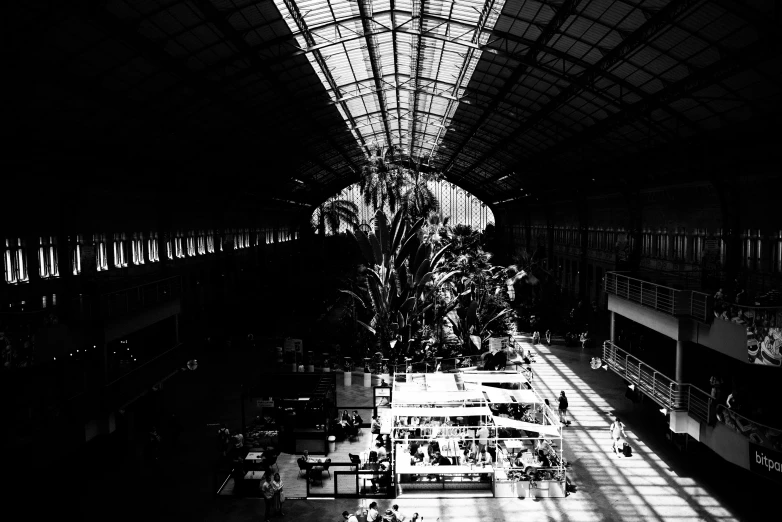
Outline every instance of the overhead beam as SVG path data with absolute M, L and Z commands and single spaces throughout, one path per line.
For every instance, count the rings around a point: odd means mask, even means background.
M 416 146 L 417 120 L 419 79 L 421 71 L 421 64 L 423 60 L 422 53 L 424 47 L 422 37 L 424 22 L 424 15 L 426 7 L 426 0 L 419 0 L 419 8 L 416 30 L 417 38 L 415 47 L 416 51 L 415 56 L 415 61 L 412 65 L 411 81 L 413 84 L 413 91 L 410 96 L 410 108 L 412 115 L 409 132 L 410 136 L 408 152 L 411 158 Z
M 693 93 L 723 80 L 733 75 L 779 55 L 781 45 L 777 39 L 772 37 L 760 40 L 738 52 L 732 54 L 659 91 L 586 129 L 583 133 L 561 142 L 544 152 L 526 160 L 523 164 L 540 164 L 544 158 L 562 154 L 566 151 L 585 144 L 631 121 L 635 120 L 676 100 L 687 97 Z
M 313 129 L 343 158 L 348 165 L 355 169 L 359 168 L 352 159 L 333 138 L 321 128 L 320 124 L 316 121 L 305 111 L 301 111 L 297 101 L 287 87 L 279 78 L 277 74 L 262 60 L 256 55 L 250 54 L 249 59 L 252 66 L 266 78 L 278 96 L 286 101 L 286 105 L 304 121 L 310 121 Z M 245 40 L 228 21 L 226 16 L 217 9 L 210 0 L 193 0 L 194 3 L 204 15 L 208 21 L 214 25 L 237 49 L 246 50 L 250 46 Z M 314 163 L 320 164 L 320 160 L 316 157 L 310 157 Z M 338 175 L 327 166 L 323 165 L 324 169 Z
M 308 45 L 315 45 L 314 39 L 303 16 L 294 0 L 283 0 L 294 22 L 297 26 Z M 333 77 L 329 68 L 325 60 L 320 52 L 316 51 L 313 55 L 324 77 L 335 96 L 340 96 L 340 89 Z M 350 124 L 354 124 L 350 110 L 346 104 L 342 102 L 341 107 L 347 117 Z M 360 142 L 360 146 L 368 152 L 367 143 L 360 134 L 357 134 Z M 254 60 L 262 63 L 266 63 L 258 57 L 257 53 L 253 54 Z M 242 41 L 247 45 L 245 40 L 242 37 Z M 199 0 L 202 2 L 210 0 Z
M 371 7 L 367 6 L 366 0 L 357 0 L 359 9 L 364 36 L 367 46 L 366 50 L 368 54 L 374 82 L 376 89 L 375 93 L 379 107 L 383 115 L 383 122 L 388 148 L 394 145 L 390 129 L 385 96 L 382 87 L 382 76 L 376 51 L 377 50 L 372 30 L 372 15 L 370 11 Z M 341 97 L 339 90 L 334 92 Z M 394 56 L 394 62 L 396 62 L 396 56 Z
M 496 153 L 504 149 L 518 137 L 538 124 L 573 97 L 604 75 L 606 71 L 624 59 L 633 51 L 645 45 L 647 41 L 660 31 L 669 26 L 673 20 L 701 0 L 673 0 L 650 18 L 640 27 L 607 53 L 603 58 L 581 73 L 573 77 L 571 84 L 549 100 L 545 105 L 535 112 L 516 129 L 495 144 L 465 170 L 462 175 L 471 172 Z
M 558 33 L 562 26 L 575 10 L 582 0 L 567 0 L 557 9 L 555 14 L 534 42 L 526 51 L 522 57 L 520 65 L 515 68 L 488 105 L 484 108 L 481 115 L 459 147 L 454 151 L 444 169 L 446 173 L 453 167 L 458 157 L 472 138 L 482 127 L 490 115 L 494 113 L 531 66 L 535 65 L 539 53 L 546 47 L 553 36 Z

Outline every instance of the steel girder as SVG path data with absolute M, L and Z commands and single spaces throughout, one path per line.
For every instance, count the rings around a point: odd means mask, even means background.
M 536 63 L 538 54 L 547 45 L 549 41 L 559 30 L 564 23 L 577 7 L 581 0 L 566 0 L 557 10 L 555 15 L 521 58 L 521 63 L 504 82 L 502 87 L 489 104 L 483 111 L 481 116 L 458 149 L 454 151 L 444 169 L 445 172 L 449 172 L 456 160 L 472 137 L 481 127 L 492 113 L 497 109 L 499 105 L 512 90 L 531 65 Z
M 358 0 L 358 4 L 359 8 L 364 36 L 367 46 L 367 50 L 373 75 L 373 79 L 377 90 L 375 92 L 380 109 L 383 114 L 383 121 L 386 138 L 389 147 L 393 145 L 392 135 L 390 129 L 387 111 L 387 106 L 381 80 L 382 76 L 380 70 L 376 53 L 376 47 L 372 30 L 372 17 L 365 0 Z M 341 91 L 334 91 L 339 95 L 341 96 Z
M 599 78 L 604 76 L 604 72 L 623 60 L 627 55 L 643 45 L 655 34 L 669 25 L 672 20 L 701 0 L 673 0 L 610 51 L 599 61 L 578 75 L 572 78 L 572 83 L 551 99 L 515 130 L 498 142 L 465 170 L 462 176 L 473 170 L 498 151 L 504 149 L 519 136 L 541 122 L 550 114 Z M 496 177 L 487 181 L 493 181 Z

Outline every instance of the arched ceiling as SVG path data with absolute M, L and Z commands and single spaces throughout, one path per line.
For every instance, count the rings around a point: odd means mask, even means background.
M 316 204 L 357 180 L 367 149 L 392 143 L 400 152 L 447 172 L 447 178 L 490 203 L 514 199 L 525 192 L 591 176 L 640 151 L 676 144 L 778 111 L 782 78 L 779 49 L 780 7 L 774 0 L 83 0 L 79 2 L 16 2 L 10 17 L 11 53 L 6 68 L 13 90 L 6 107 L 5 143 L 16 157 L 99 157 L 108 161 L 174 162 L 188 158 L 210 166 L 216 180 L 305 204 Z

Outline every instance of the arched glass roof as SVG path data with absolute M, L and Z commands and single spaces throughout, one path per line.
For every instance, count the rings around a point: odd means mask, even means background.
M 779 114 L 782 85 L 779 4 L 772 0 L 108 0 L 104 2 L 23 2 L 15 4 L 9 27 L 15 49 L 5 67 L 14 91 L 7 118 L 9 150 L 26 158 L 42 150 L 77 156 L 103 154 L 107 159 L 209 156 L 217 183 L 232 171 L 245 189 L 314 206 L 357 180 L 370 147 L 391 143 L 488 203 L 511 200 L 524 190 L 552 190 L 597 178 L 612 183 L 632 178 L 655 151 L 673 150 L 685 160 L 692 142 L 716 135 L 752 141 L 742 124 L 757 134 Z

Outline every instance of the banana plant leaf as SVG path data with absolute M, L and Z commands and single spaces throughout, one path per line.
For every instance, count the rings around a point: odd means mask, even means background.
M 446 251 L 451 247 L 452 243 L 449 243 L 442 248 L 432 257 L 432 261 L 431 262 L 433 267 L 437 265 L 440 260 L 444 258 L 443 257 Z
M 377 333 L 375 329 L 363 322 L 359 320 L 356 320 L 356 323 L 362 326 L 367 329 L 367 330 L 373 334 L 375 334 Z
M 399 252 L 394 261 L 395 267 L 398 268 L 412 252 L 416 251 L 419 247 L 420 243 L 418 237 L 414 234 L 408 236 Z
M 512 309 L 506 308 L 496 315 L 494 317 L 484 324 L 482 331 L 482 332 L 485 331 L 489 324 L 490 324 L 504 315 L 512 311 L 510 310 Z
M 433 272 L 426 272 L 422 277 L 420 281 L 417 285 L 417 287 L 419 291 L 423 291 L 425 289 L 425 285 L 431 281 L 433 281 L 432 280 L 434 276 Z
M 366 308 L 366 306 L 361 297 L 349 290 L 344 290 L 340 289 L 339 292 L 341 292 L 350 295 L 359 302 L 359 303 L 362 307 Z
M 375 215 L 375 235 L 377 236 L 381 246 L 381 250 L 384 254 L 388 254 L 390 251 L 390 235 L 388 223 L 386 215 L 382 210 L 378 210 Z
M 380 242 L 376 235 L 371 232 L 368 235 L 369 241 L 372 248 L 373 254 L 375 260 L 373 264 L 382 265 L 383 261 L 383 257 Z
M 429 259 L 431 254 L 431 248 L 427 243 L 422 243 L 419 247 L 416 253 L 414 263 L 413 261 L 412 267 L 413 271 L 417 272 L 419 268 L 422 264 L 425 259 Z
M 402 212 L 400 211 L 395 214 L 391 229 L 392 238 L 391 249 L 392 254 L 396 252 L 400 246 L 405 235 L 407 223 L 406 220 L 402 219 Z
M 468 307 L 465 322 L 465 330 L 470 331 L 471 327 L 477 324 L 478 316 L 477 318 L 478 301 L 471 301 Z
M 375 258 L 373 250 L 370 244 L 369 240 L 364 232 L 359 229 L 356 229 L 355 232 L 349 231 L 347 232 L 355 238 L 363 255 L 367 262 L 371 265 L 375 264 Z
M 416 286 L 420 285 L 420 283 L 425 274 L 430 273 L 430 267 L 428 259 L 424 259 L 418 268 L 416 272 L 415 281 Z
M 452 271 L 439 278 L 436 282 L 436 285 L 440 286 L 441 285 L 447 281 L 448 279 L 457 274 L 461 272 L 459 271 Z

